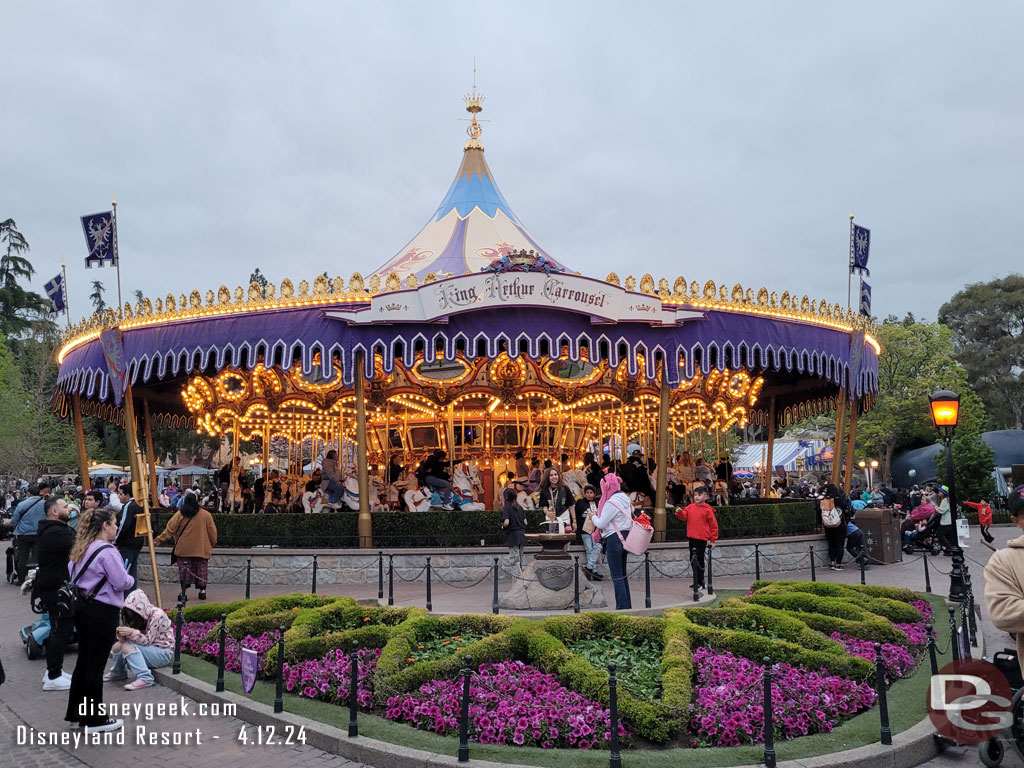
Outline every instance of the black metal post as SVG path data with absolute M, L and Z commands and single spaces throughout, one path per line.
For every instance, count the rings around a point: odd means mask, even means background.
M 925 583 L 925 587 L 926 593 L 931 593 L 932 591 L 930 579 L 930 569 L 929 567 L 927 551 L 923 554 L 924 565 Z
M 432 585 L 431 578 L 432 574 L 431 569 L 431 556 L 426 556 L 426 566 L 425 570 L 426 578 L 426 610 L 431 613 L 432 610 Z
M 957 639 L 957 629 L 955 615 L 955 608 L 952 606 L 948 606 L 948 614 L 950 630 L 950 644 L 952 651 L 952 657 L 954 661 L 960 661 L 959 645 Z
M 928 640 L 928 649 L 930 660 L 931 672 L 933 676 L 938 674 L 939 671 L 937 659 L 937 653 L 934 625 L 930 622 L 927 624 Z
M 469 758 L 468 733 L 469 721 L 469 707 L 470 685 L 471 676 L 472 672 L 471 668 L 472 658 L 468 654 L 465 658 L 465 666 L 462 671 L 463 681 L 463 691 L 461 705 L 461 709 L 458 754 L 457 758 L 458 762 L 468 762 Z
M 183 607 L 183 603 L 179 601 L 177 604 L 177 609 L 175 621 L 175 638 L 174 655 L 172 669 L 172 674 L 176 675 L 181 673 L 181 651 L 182 635 L 183 615 L 182 611 Z
M 358 737 L 358 722 L 357 718 L 358 708 L 358 700 L 357 696 L 358 686 L 358 645 L 350 651 L 350 672 L 349 713 L 348 736 L 351 738 Z
M 764 668 L 763 678 L 764 684 L 764 699 L 763 710 L 764 714 L 763 733 L 764 748 L 763 755 L 763 761 L 766 768 L 776 768 L 776 755 L 774 745 L 774 730 L 772 700 L 772 679 L 771 658 L 766 656 L 763 660 Z
M 378 562 L 378 599 L 383 599 L 384 595 L 383 559 L 383 551 L 379 551 Z
M 967 613 L 967 604 L 966 602 L 961 605 L 961 624 L 960 628 L 964 639 L 964 659 L 971 659 L 972 655 L 971 650 L 969 624 Z
M 863 550 L 859 557 L 860 573 L 860 581 L 861 585 L 866 585 L 866 575 L 865 571 L 867 560 Z
M 573 609 L 574 613 L 580 613 L 581 608 L 580 606 L 579 573 L 579 557 L 577 554 L 574 558 L 574 572 L 573 576 L 574 582 L 574 590 Z
M 713 578 L 713 557 L 714 547 L 709 544 L 707 548 L 707 564 L 706 569 L 707 591 L 708 596 L 714 595 Z
M 389 554 L 388 557 L 388 606 L 394 606 L 394 574 L 393 555 Z
M 645 582 L 645 608 L 651 608 L 652 604 L 650 573 L 650 566 L 649 553 L 645 551 L 644 556 Z
M 878 697 L 880 717 L 880 740 L 883 745 L 892 745 L 892 734 L 890 726 L 887 702 L 887 693 L 883 657 L 880 643 L 874 642 L 876 674 L 876 693 Z
M 217 659 L 217 665 L 216 692 L 223 692 L 225 689 L 224 675 L 225 667 L 226 625 L 226 618 L 227 614 L 223 613 L 221 617 L 221 621 L 219 633 L 219 645 Z
M 285 627 L 278 627 L 278 651 L 276 681 L 276 693 L 274 703 L 274 712 L 279 713 L 283 712 L 283 691 L 284 687 L 283 676 L 284 654 L 284 641 Z
M 810 545 L 809 551 L 810 559 L 811 581 L 816 583 L 816 571 L 814 550 L 814 546 Z
M 610 753 L 609 768 L 622 768 L 618 727 L 617 694 L 616 664 L 611 661 L 608 665 L 609 675 L 609 700 L 610 726 L 609 730 L 610 738 Z
M 977 648 L 977 631 L 975 614 L 973 588 L 969 583 L 968 588 L 968 622 L 970 633 L 970 645 Z
M 317 582 L 318 560 L 318 555 L 314 554 L 313 557 L 312 575 L 311 594 L 315 595 L 317 591 Z
M 951 443 L 953 429 L 947 428 L 943 436 L 947 481 L 949 492 L 948 497 L 954 529 L 954 535 L 951 567 L 949 600 L 957 602 L 964 602 L 966 595 L 964 582 L 965 566 L 964 555 L 959 543 L 959 538 L 956 534 L 956 523 L 959 518 L 959 511 L 956 494 L 953 459 Z
M 248 600 L 250 599 L 251 586 L 251 567 L 252 557 L 247 558 L 246 574 L 245 591 L 245 599 Z
M 760 556 L 759 548 L 759 544 L 755 544 L 755 580 L 760 581 L 761 579 Z
M 493 561 L 493 584 L 492 607 L 492 614 L 499 614 L 499 558 L 495 557 Z

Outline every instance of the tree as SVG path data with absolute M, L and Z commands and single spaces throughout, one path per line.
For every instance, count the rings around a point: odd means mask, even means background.
M 3 254 L 0 258 L 0 332 L 8 339 L 13 339 L 22 335 L 31 325 L 50 311 L 50 302 L 44 297 L 23 287 L 19 281 L 31 279 L 36 272 L 29 260 L 22 255 L 29 251 L 29 245 L 23 234 L 18 231 L 15 221 L 10 218 L 0 222 L 0 248 L 3 248 Z
M 891 315 L 878 329 L 878 339 L 883 349 L 879 359 L 879 390 L 877 399 L 870 412 L 858 421 L 857 441 L 862 453 L 878 459 L 885 483 L 892 484 L 891 461 L 897 450 L 919 447 L 934 442 L 935 436 L 929 415 L 928 395 L 939 388 L 952 389 L 962 394 L 961 414 L 964 423 L 980 424 L 987 420 L 980 399 L 970 397 L 965 372 L 955 359 L 951 330 L 937 323 L 922 323 L 909 316 L 901 320 Z M 971 430 L 965 427 L 963 431 L 965 438 Z
M 958 359 L 966 369 L 968 380 L 982 398 L 999 428 L 1024 429 L 1024 275 L 1013 274 L 1003 279 L 969 285 L 955 295 L 940 308 L 939 321 L 951 329 Z
M 249 285 L 256 283 L 260 288 L 262 298 L 266 298 L 266 292 L 269 281 L 257 266 L 250 276 L 249 281 Z
M 102 313 L 106 308 L 106 304 L 104 300 L 104 286 L 102 282 L 98 280 L 93 280 L 92 285 L 93 291 L 88 298 L 92 301 L 95 313 Z

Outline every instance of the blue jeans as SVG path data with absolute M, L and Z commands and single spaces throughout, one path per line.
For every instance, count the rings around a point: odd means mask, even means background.
M 135 650 L 127 654 L 119 652 L 113 654 L 113 664 L 111 671 L 115 677 L 126 676 L 126 667 L 131 670 L 136 679 L 141 679 L 150 682 L 154 681 L 151 669 L 168 665 L 173 657 L 172 651 L 150 645 L 131 643 Z
M 626 573 L 627 554 L 619 537 L 612 531 L 611 535 L 606 539 L 606 553 L 608 566 L 613 582 L 616 610 L 627 609 L 631 608 L 631 597 Z
M 119 553 L 126 563 L 126 570 L 133 579 L 137 578 L 136 574 L 137 570 L 137 561 L 139 556 L 140 550 L 136 549 L 123 548 L 119 548 Z
M 600 544 L 595 542 L 590 534 L 584 532 L 581 535 L 586 555 L 586 568 L 592 571 L 596 572 L 597 563 L 601 552 Z
M 426 485 L 433 489 L 439 490 L 443 505 L 451 505 L 452 499 L 451 483 L 446 480 L 433 476 L 428 475 L 425 479 Z
M 344 486 L 330 478 L 324 477 L 322 480 L 321 485 L 326 492 L 329 504 L 335 504 L 339 503 L 344 493 Z

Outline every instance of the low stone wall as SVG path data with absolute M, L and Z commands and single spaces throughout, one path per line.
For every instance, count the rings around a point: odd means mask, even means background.
M 317 551 L 260 547 L 251 549 L 215 549 L 209 564 L 209 580 L 219 584 L 245 584 L 247 562 L 251 559 L 251 584 L 256 585 L 309 586 L 312 578 L 313 554 L 317 556 L 317 584 L 376 584 L 378 579 L 378 551 L 341 549 Z M 714 574 L 722 576 L 755 575 L 755 543 L 760 552 L 760 567 L 762 574 L 810 569 L 810 547 L 813 546 L 816 566 L 828 567 L 826 541 L 820 536 L 795 536 L 766 540 L 733 540 L 720 544 L 714 551 Z M 480 547 L 442 550 L 407 549 L 384 552 L 384 577 L 387 578 L 388 554 L 392 555 L 396 581 L 424 581 L 426 557 L 430 555 L 433 583 L 477 581 L 490 578 L 495 558 L 504 566 L 506 548 Z M 689 573 L 689 550 L 685 541 L 650 545 L 651 578 L 679 578 Z M 161 581 L 177 582 L 177 568 L 170 565 L 168 549 L 157 549 L 157 560 Z M 149 560 L 144 550 L 139 560 L 138 571 L 141 579 L 151 578 Z M 569 552 L 584 561 L 586 556 L 581 546 L 571 546 Z M 629 555 L 630 571 L 639 566 L 643 559 Z M 507 572 L 501 568 L 498 578 L 504 582 L 510 581 Z M 524 564 L 533 558 L 528 550 L 524 555 Z

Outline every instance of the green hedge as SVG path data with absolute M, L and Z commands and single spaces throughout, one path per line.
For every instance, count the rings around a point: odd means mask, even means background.
M 662 679 L 662 704 L 672 712 L 676 713 L 681 725 L 685 726 L 693 693 L 693 667 L 690 637 L 687 631 L 688 622 L 678 616 L 665 617 L 664 644 L 661 667 Z
M 837 598 L 862 608 L 872 614 L 883 617 L 894 623 L 909 623 L 921 621 L 920 613 L 906 600 L 891 597 L 890 594 L 907 593 L 911 599 L 916 599 L 909 590 L 894 590 L 889 593 L 876 591 L 874 594 L 852 589 L 844 585 L 821 582 L 808 583 L 807 582 L 782 585 L 778 583 L 771 584 L 763 588 L 756 590 L 755 594 L 790 594 L 794 592 L 812 594 L 822 597 Z
M 797 592 L 781 593 L 770 593 L 762 590 L 741 599 L 746 602 L 764 605 L 793 613 L 810 628 L 828 635 L 835 632 L 870 641 L 886 643 L 907 643 L 907 636 L 887 620 L 855 604 L 840 598 L 832 598 Z
M 359 546 L 358 514 L 346 511 L 314 515 L 296 514 L 214 514 L 219 546 L 247 548 L 268 545 L 291 548 L 354 548 Z M 482 540 L 486 546 L 501 546 L 504 542 L 500 511 L 449 511 L 434 509 L 426 513 L 387 512 L 373 514 L 373 547 L 384 549 L 419 547 L 440 547 L 479 546 Z M 716 508 L 721 538 L 741 538 L 784 534 L 789 535 L 813 533 L 816 517 L 814 502 L 776 502 L 728 506 Z M 686 526 L 670 512 L 667 517 L 667 537 L 669 541 L 684 541 Z M 527 511 L 528 531 L 540 531 L 543 514 L 540 510 Z M 162 530 L 170 516 L 166 510 L 156 514 L 155 530 Z
M 289 595 L 251 600 L 228 616 L 227 621 L 227 631 L 233 638 L 242 639 L 247 635 L 258 636 L 265 632 L 272 632 L 281 627 L 288 629 L 296 618 L 299 611 L 293 609 L 312 608 L 338 601 L 353 601 L 349 598 L 330 597 L 324 598 L 313 595 L 296 593 Z
M 735 505 L 716 507 L 715 512 L 720 531 L 720 538 L 744 538 L 769 536 L 782 534 L 793 535 L 813 533 L 816 520 L 815 502 L 809 501 L 789 502 L 785 501 L 776 501 L 772 503 Z M 669 541 L 680 541 L 686 538 L 686 524 L 670 512 L 667 516 L 666 534 Z
M 807 649 L 836 654 L 846 653 L 843 646 L 811 629 L 800 619 L 780 610 L 766 606 L 747 603 L 731 597 L 717 607 L 687 609 L 686 616 L 694 623 L 702 626 L 728 630 L 745 631 L 796 644 Z

